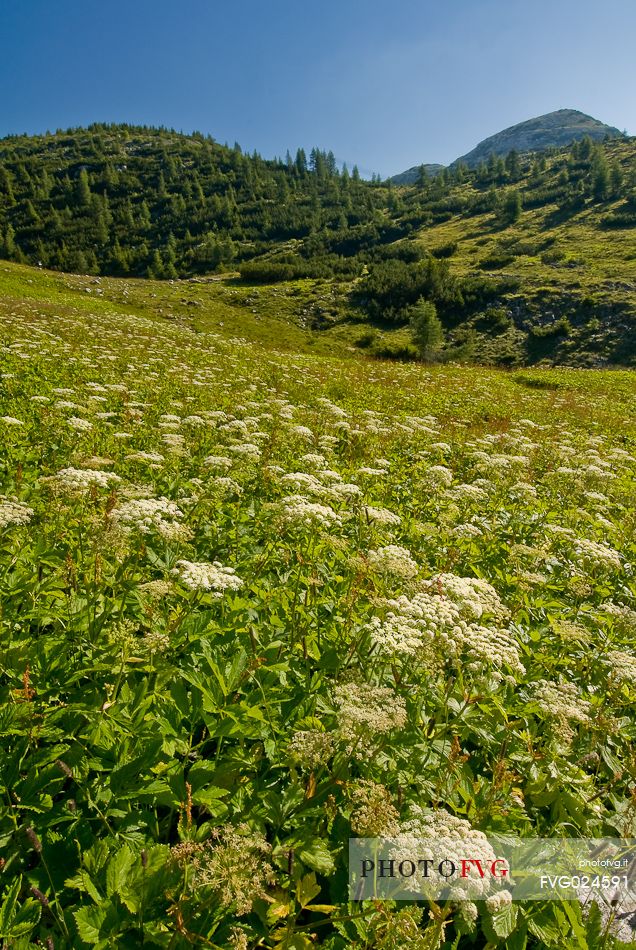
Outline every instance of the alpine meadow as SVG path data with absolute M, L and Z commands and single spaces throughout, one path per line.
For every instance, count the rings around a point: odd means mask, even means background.
M 616 950 L 636 946 L 636 896 L 622 904 L 601 891 L 522 902 L 506 887 L 484 900 L 468 889 L 455 898 L 351 899 L 349 839 L 452 841 L 481 849 L 489 837 L 636 840 L 636 139 L 575 110 L 564 109 L 504 130 L 448 166 L 422 164 L 392 178 L 365 177 L 320 147 L 271 160 L 220 144 L 207 134 L 110 123 L 0 139 L 0 946 L 58 950 L 210 947 L 219 950 Z

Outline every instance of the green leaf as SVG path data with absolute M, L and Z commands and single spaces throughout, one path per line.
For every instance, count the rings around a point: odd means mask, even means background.
M 297 934 L 283 935 L 280 942 L 276 944 L 276 950 L 313 950 L 315 943 L 303 934 L 299 933 L 295 933 Z
M 587 906 L 588 910 L 586 929 L 586 937 L 588 946 L 592 947 L 599 946 L 601 942 L 601 936 L 603 929 L 603 918 L 597 901 L 590 901 Z
M 528 937 L 526 924 L 523 918 L 523 911 L 519 909 L 514 932 L 508 938 L 505 945 L 507 950 L 526 950 Z
M 586 935 L 586 931 L 581 919 L 581 910 L 578 904 L 574 905 L 568 901 L 563 901 L 561 905 L 570 923 L 572 935 L 577 937 L 581 943 L 581 947 L 585 947 L 587 942 Z
M 132 852 L 128 846 L 124 845 L 113 857 L 109 862 L 106 873 L 106 892 L 109 897 L 118 893 L 124 889 L 130 871 L 136 859 L 139 860 Z
M 0 937 L 9 937 L 10 927 L 16 913 L 16 904 L 22 881 L 22 877 L 18 877 L 8 890 L 0 908 Z
M 530 920 L 528 924 L 528 929 L 532 935 L 538 937 L 547 947 L 557 946 L 561 938 L 561 934 L 559 930 L 553 923 Z
M 227 790 L 214 788 L 208 788 L 206 789 L 201 789 L 193 793 L 192 798 L 194 804 L 205 807 L 210 814 L 215 817 L 220 817 L 227 814 L 228 808 L 226 804 L 219 799 L 227 794 Z
M 507 938 L 513 931 L 516 923 L 518 910 L 514 904 L 510 904 L 490 916 L 493 929 L 496 935 L 501 938 Z
M 296 853 L 300 860 L 314 870 L 324 874 L 330 874 L 335 868 L 335 861 L 325 842 L 319 838 L 315 838 L 309 840 L 302 844 L 298 845 Z
M 78 934 L 82 940 L 91 945 L 97 944 L 101 939 L 101 931 L 106 919 L 107 911 L 104 907 L 91 906 L 82 908 L 74 913 Z
M 110 854 L 108 846 L 105 841 L 98 839 L 91 846 L 83 855 L 82 862 L 88 873 L 96 877 L 99 873 L 106 865 Z
M 65 887 L 74 888 L 89 894 L 96 904 L 102 903 L 103 898 L 96 886 L 93 879 L 92 875 L 84 869 L 80 869 L 78 873 L 65 881 Z
M 42 910 L 41 905 L 36 900 L 28 900 L 20 909 L 16 915 L 11 925 L 10 934 L 12 938 L 29 935 L 33 929 L 39 922 Z
M 296 896 L 302 908 L 307 907 L 316 896 L 320 893 L 321 887 L 316 881 L 316 875 L 312 873 L 304 876 L 297 884 L 296 889 Z
M 161 753 L 162 739 L 146 743 L 143 753 L 124 764 L 113 768 L 110 775 L 110 784 L 115 794 L 129 790 L 129 786 L 136 789 L 143 784 L 143 773 L 161 759 Z

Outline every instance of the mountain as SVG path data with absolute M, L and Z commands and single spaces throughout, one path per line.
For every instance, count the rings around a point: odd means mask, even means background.
M 469 152 L 454 161 L 450 167 L 463 163 L 474 169 L 482 162 L 487 162 L 491 155 L 506 156 L 512 149 L 520 153 L 542 151 L 552 147 L 561 147 L 587 136 L 594 140 L 600 141 L 607 137 L 614 138 L 624 136 L 617 128 L 609 126 L 590 116 L 577 110 L 562 109 L 523 122 L 505 129 L 483 140 Z M 420 165 L 392 177 L 391 181 L 395 184 L 403 185 L 414 184 L 418 179 Z M 428 164 L 425 168 L 433 170 L 431 174 L 437 174 L 445 166 Z
M 368 357 L 414 358 L 409 333 L 410 309 L 421 297 L 435 304 L 446 335 L 445 358 L 508 365 L 542 362 L 577 365 L 636 364 L 636 140 L 622 136 L 594 142 L 590 136 L 544 154 L 519 153 L 515 160 L 486 162 L 473 169 L 458 163 L 412 187 L 393 188 L 338 171 L 331 154 L 317 150 L 281 161 L 268 161 L 198 135 L 186 136 L 163 129 L 101 125 L 41 136 L 13 136 L 0 141 L 0 257 L 12 264 L 88 275 L 88 297 L 99 297 L 104 279 L 120 278 L 122 305 L 132 305 L 133 294 L 147 294 L 171 320 L 216 315 L 240 337 L 246 328 L 281 345 L 306 338 L 313 348 L 335 346 L 364 350 Z M 160 278 L 147 286 L 142 277 Z
M 504 156 L 514 149 L 520 153 L 542 151 L 552 147 L 561 147 L 588 136 L 594 140 L 602 140 L 606 137 L 613 138 L 623 136 L 619 130 L 577 110 L 562 109 L 516 124 L 485 139 L 469 152 L 455 160 L 454 164 L 464 163 L 470 167 L 476 167 L 483 161 L 487 161 L 491 155 Z
M 434 177 L 443 170 L 445 166 L 433 163 L 415 166 L 401 173 L 391 177 L 391 182 L 398 185 L 406 185 L 415 184 L 419 179 L 421 167 L 424 167 L 427 177 Z

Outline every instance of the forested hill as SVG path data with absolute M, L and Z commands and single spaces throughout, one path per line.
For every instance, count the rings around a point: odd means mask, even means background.
M 217 144 L 212 138 L 149 128 L 95 125 L 87 129 L 29 137 L 11 137 L 0 141 L 0 215 L 3 256 L 53 268 L 82 272 L 171 277 L 213 270 L 221 264 L 251 258 L 291 240 L 303 240 L 305 255 L 316 257 L 315 234 L 338 234 L 373 223 L 381 228 L 386 218 L 387 189 L 361 181 L 357 168 L 338 170 L 333 154 L 313 148 L 308 157 L 302 148 L 282 161 L 271 161 Z
M 533 155 L 492 156 L 473 170 L 460 163 L 406 188 L 337 168 L 333 154 L 318 149 L 273 161 L 220 145 L 208 137 L 138 127 L 96 125 L 87 129 L 29 137 L 11 137 L 0 141 L 0 258 L 83 274 L 167 278 L 239 271 L 243 284 L 278 285 L 308 278 L 332 281 L 313 311 L 299 304 L 298 323 L 325 329 L 339 321 L 366 322 L 373 329 L 360 337 L 368 351 L 409 358 L 408 336 L 398 336 L 409 321 L 409 308 L 422 297 L 434 303 L 445 327 L 447 356 L 511 363 L 542 360 L 588 365 L 633 362 L 636 355 L 636 139 L 595 142 L 586 137 L 566 148 Z M 386 347 L 386 336 L 397 333 L 399 343 Z

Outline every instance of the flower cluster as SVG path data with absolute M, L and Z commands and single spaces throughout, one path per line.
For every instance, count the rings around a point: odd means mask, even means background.
M 208 886 L 226 907 L 233 907 L 239 917 L 251 912 L 254 901 L 267 895 L 267 887 L 275 882 L 274 872 L 269 860 L 272 849 L 262 834 L 251 829 L 245 822 L 235 827 L 226 825 L 208 841 L 192 861 L 195 871 L 192 884 L 194 890 Z
M 192 562 L 185 560 L 178 560 L 173 572 L 179 579 L 183 585 L 191 590 L 200 590 L 211 591 L 214 599 L 220 599 L 226 590 L 236 591 L 242 588 L 244 583 L 242 579 L 237 576 L 234 569 L 223 565 L 217 561 L 211 563 L 205 562 Z
M 618 680 L 636 685 L 636 655 L 620 650 L 610 650 L 605 658 L 613 676 Z
M 368 522 L 386 526 L 397 526 L 401 524 L 401 518 L 397 515 L 389 510 L 384 508 L 379 508 L 365 505 L 362 510 L 365 517 Z
M 289 744 L 289 754 L 293 761 L 303 768 L 310 771 L 326 764 L 333 754 L 334 750 L 334 739 L 332 733 L 314 729 L 295 732 Z
M 369 780 L 358 780 L 350 791 L 350 799 L 353 805 L 351 817 L 351 826 L 354 833 L 364 837 L 391 837 L 397 834 L 399 813 L 392 803 L 390 794 L 385 786 Z
M 389 687 L 376 686 L 366 683 L 348 683 L 334 687 L 334 699 L 338 714 L 338 735 L 345 744 L 347 752 L 359 759 L 369 758 L 377 747 L 378 737 L 405 727 L 407 720 L 406 702 Z
M 290 495 L 282 499 L 276 507 L 276 511 L 279 521 L 284 525 L 295 527 L 311 529 L 317 528 L 327 530 L 341 524 L 341 518 L 331 507 L 310 501 L 302 495 Z
M 93 424 L 89 421 L 81 417 L 72 416 L 68 418 L 67 423 L 70 427 L 78 431 L 89 431 L 93 428 Z
M 138 498 L 129 500 L 114 508 L 110 516 L 112 521 L 116 526 L 125 531 L 131 531 L 135 530 L 145 534 L 155 531 L 168 534 L 175 521 L 183 517 L 183 513 L 177 504 L 164 497 L 160 498 Z
M 449 573 L 442 573 L 431 579 L 422 583 L 422 589 L 438 599 L 451 601 L 458 609 L 461 616 L 471 620 L 478 620 L 487 615 L 501 621 L 505 621 L 509 615 L 507 608 L 503 605 L 495 589 L 487 582 L 480 578 L 468 578 Z
M 121 481 L 120 477 L 111 472 L 91 469 L 81 469 L 70 467 L 61 470 L 55 475 L 42 479 L 42 481 L 50 483 L 60 490 L 71 492 L 83 492 L 92 487 L 105 488 Z
M 439 854 L 444 853 L 444 859 L 453 862 L 458 868 L 467 855 L 481 861 L 482 867 L 491 867 L 498 858 L 484 833 L 476 829 L 466 820 L 453 815 L 444 809 L 429 813 L 415 804 L 411 809 L 409 818 L 400 824 L 398 833 L 392 837 L 391 857 L 398 861 L 411 858 L 415 852 L 419 861 L 428 859 L 439 862 Z M 493 882 L 489 876 L 482 877 L 476 875 L 447 881 L 453 900 L 484 899 L 492 894 Z M 404 879 L 404 887 L 426 895 L 428 882 L 420 868 L 412 877 Z M 430 846 L 426 841 L 433 841 Z
M 583 562 L 589 562 L 595 567 L 603 568 L 611 570 L 620 570 L 622 563 L 621 555 L 615 550 L 606 544 L 585 539 L 578 539 L 575 543 L 575 551 L 579 559 Z
M 385 602 L 388 610 L 384 618 L 373 617 L 367 627 L 374 645 L 381 654 L 416 657 L 430 667 L 440 667 L 453 658 L 465 657 L 470 668 L 478 670 L 485 665 L 497 668 L 505 667 L 523 674 L 518 642 L 510 632 L 496 625 L 490 626 L 475 623 L 474 619 L 487 613 L 502 618 L 506 616 L 506 611 L 493 588 L 483 581 L 446 574 L 422 584 L 425 589 L 408 598 L 405 594 Z
M 533 687 L 533 696 L 547 714 L 559 722 L 563 729 L 571 722 L 585 723 L 589 721 L 591 705 L 589 701 L 583 699 L 576 684 L 567 682 L 552 682 L 544 680 L 538 680 Z
M 14 500 L 10 500 L 5 498 L 0 498 L 0 529 L 13 525 L 19 526 L 28 524 L 34 515 L 33 509 Z
M 397 545 L 389 545 L 378 549 L 368 551 L 367 559 L 374 570 L 381 574 L 405 580 L 409 580 L 417 575 L 419 568 L 408 549 Z

